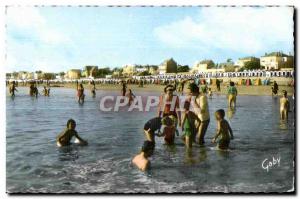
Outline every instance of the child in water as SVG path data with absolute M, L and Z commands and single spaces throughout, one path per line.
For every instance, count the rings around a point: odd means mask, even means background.
M 162 119 L 163 132 L 161 134 L 159 133 L 156 135 L 160 137 L 164 136 L 164 138 L 165 144 L 169 145 L 173 145 L 174 144 L 176 128 L 176 118 L 173 116 L 167 116 Z
M 209 98 L 212 98 L 212 94 L 213 96 L 211 88 L 208 88 L 208 92 Z
M 128 105 L 129 107 L 134 100 L 135 96 L 130 88 L 128 92 L 126 95 L 126 96 L 128 99 Z
M 69 119 L 67 123 L 67 127 L 63 132 L 58 135 L 56 139 L 57 143 L 57 146 L 61 147 L 62 146 L 66 146 L 71 144 L 71 142 L 70 142 L 73 136 L 77 139 L 75 142 L 78 140 L 80 145 L 87 145 L 88 143 L 88 142 L 84 140 L 80 137 L 75 129 L 76 125 L 76 123 L 73 119 Z
M 220 109 L 215 112 L 215 116 L 217 121 L 217 130 L 216 134 L 212 140 L 212 143 L 216 143 L 217 138 L 220 136 L 222 136 L 221 137 L 218 143 L 218 148 L 222 150 L 225 150 L 229 148 L 230 139 L 234 139 L 232 130 L 228 122 L 224 119 L 225 115 L 225 111 L 222 109 Z
M 236 99 L 237 93 L 238 93 L 236 88 L 234 82 L 231 82 L 230 80 L 230 84 L 227 91 L 228 95 L 228 104 L 230 108 L 235 108 L 236 104 Z
M 46 88 L 46 87 L 45 85 L 43 90 L 44 96 L 49 96 L 50 94 L 50 88 Z
M 149 162 L 148 157 L 151 157 L 153 153 L 154 148 L 151 142 L 147 141 L 144 141 L 144 143 L 142 147 L 141 152 L 132 159 L 132 163 L 142 171 L 144 171 L 148 169 L 150 165 L 150 160 Z
M 280 100 L 280 116 L 281 120 L 287 120 L 288 118 L 288 114 L 290 107 L 289 101 L 287 97 L 287 91 L 284 90 L 283 92 L 283 96 Z
M 190 103 L 189 101 L 185 101 L 184 106 L 184 111 L 182 124 L 182 131 L 184 132 L 184 136 L 185 142 L 186 147 L 191 148 L 192 146 L 192 142 L 195 141 L 197 127 L 195 125 L 195 119 L 199 125 L 201 122 L 200 120 L 195 113 L 189 110 L 190 108 Z

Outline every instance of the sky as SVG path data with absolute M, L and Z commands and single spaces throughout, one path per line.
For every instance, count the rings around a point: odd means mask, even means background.
M 192 66 L 198 61 L 205 59 L 212 59 L 215 63 L 225 62 L 229 57 L 235 61 L 239 58 L 247 56 L 255 56 L 259 57 L 269 52 L 278 51 L 294 54 L 293 21 L 293 7 L 287 7 L 75 7 L 60 6 L 56 7 L 25 7 L 10 6 L 6 11 L 6 72 L 21 71 L 32 71 L 41 70 L 47 72 L 59 72 L 77 68 L 81 69 L 86 65 L 96 65 L 100 67 L 121 67 L 127 64 L 159 64 L 171 57 L 179 64 Z

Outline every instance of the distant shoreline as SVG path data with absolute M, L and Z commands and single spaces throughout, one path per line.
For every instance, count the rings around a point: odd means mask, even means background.
M 272 85 L 263 86 L 265 85 L 257 86 L 253 86 L 237 85 L 238 93 L 238 95 L 244 95 L 265 96 L 271 96 L 272 94 L 271 89 Z M 128 89 L 132 89 L 133 93 L 138 91 L 153 92 L 159 92 L 163 93 L 163 88 L 164 90 L 165 85 L 147 84 L 142 87 L 137 86 L 139 85 L 133 84 L 128 84 L 127 87 Z M 121 94 L 121 88 L 122 88 L 120 84 L 97 84 L 96 87 L 97 90 L 112 91 L 119 91 Z M 209 85 L 208 87 L 212 88 L 213 94 L 217 94 L 226 95 L 227 87 L 224 83 L 222 86 L 221 84 L 221 92 L 217 92 L 216 86 L 214 85 Z M 72 83 L 67 83 L 63 84 L 52 84 L 51 87 L 56 88 L 71 88 L 76 89 L 76 84 Z M 281 90 L 285 90 L 287 91 L 289 96 L 293 95 L 295 89 L 291 86 L 280 86 L 279 84 L 279 89 L 278 94 L 281 95 Z M 84 84 L 85 92 L 87 95 L 91 95 L 90 94 L 91 85 L 87 84 Z M 41 92 L 42 86 L 41 84 L 39 87 L 40 92 Z M 28 87 L 30 86 L 25 86 L 19 85 L 19 87 Z M 185 89 L 186 91 L 187 84 L 185 84 Z

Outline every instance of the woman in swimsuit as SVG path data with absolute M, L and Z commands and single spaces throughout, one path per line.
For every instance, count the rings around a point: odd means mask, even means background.
M 79 104 L 83 104 L 84 102 L 84 97 L 85 97 L 84 93 L 84 89 L 82 83 L 78 85 L 78 81 L 77 84 L 77 92 L 78 102 Z
M 177 95 L 173 95 L 174 90 L 174 86 L 172 85 L 167 85 L 164 90 L 164 94 L 161 96 L 160 97 L 158 108 L 158 117 L 163 117 L 173 115 L 178 121 L 178 125 L 181 126 L 181 117 L 179 103 L 179 99 Z

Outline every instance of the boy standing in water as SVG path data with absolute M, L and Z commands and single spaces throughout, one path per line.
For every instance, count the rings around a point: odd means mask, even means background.
M 149 162 L 148 157 L 152 156 L 154 148 L 153 147 L 152 143 L 148 141 L 144 141 L 144 143 L 142 147 L 141 152 L 132 159 L 132 163 L 136 166 L 142 171 L 144 171 L 148 169 L 150 165 L 150 160 Z
M 184 111 L 182 125 L 182 130 L 184 133 L 185 139 L 185 143 L 186 147 L 191 148 L 192 146 L 192 142 L 194 141 L 196 134 L 196 132 L 195 119 L 199 125 L 201 122 L 197 115 L 193 112 L 189 110 L 190 108 L 190 103 L 189 101 L 185 101 L 184 106 Z
M 290 107 L 289 101 L 287 97 L 287 91 L 284 90 L 283 92 L 283 96 L 284 97 L 280 98 L 280 116 L 281 120 L 287 120 L 288 118 L 288 114 Z
M 235 83 L 230 81 L 230 86 L 229 86 L 227 91 L 228 95 L 228 103 L 230 108 L 235 108 L 236 104 L 237 89 L 236 88 L 234 84 Z
M 79 144 L 83 145 L 87 145 L 88 143 L 88 142 L 84 140 L 80 137 L 75 129 L 76 125 L 76 123 L 73 119 L 69 119 L 67 123 L 67 127 L 63 132 L 58 135 L 56 139 L 57 143 L 57 146 L 61 147 L 62 146 L 66 146 L 71 144 L 71 142 L 70 142 L 73 136 L 79 141 Z
M 222 136 L 221 137 L 218 143 L 218 148 L 222 150 L 225 150 L 229 148 L 230 139 L 234 139 L 232 130 L 228 122 L 224 119 L 225 115 L 225 111 L 223 109 L 219 109 L 219 110 L 215 112 L 215 116 L 217 121 L 217 131 L 212 141 L 212 143 L 216 143 L 217 138 L 220 136 Z

